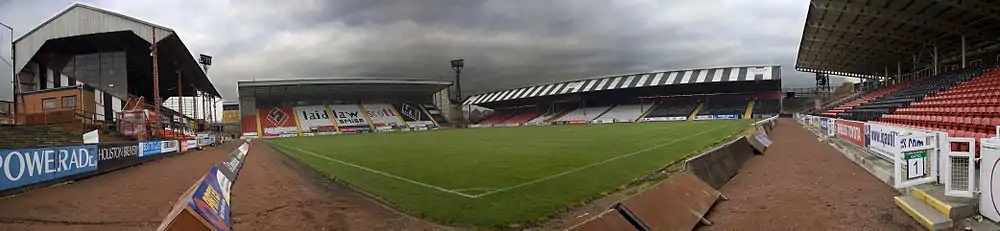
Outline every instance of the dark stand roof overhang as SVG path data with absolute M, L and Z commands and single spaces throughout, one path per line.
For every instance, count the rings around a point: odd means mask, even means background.
M 936 45 L 941 62 L 960 59 L 963 34 L 965 38 L 967 54 L 984 50 L 995 49 L 1000 42 L 1000 3 L 980 0 L 812 0 L 807 15 L 800 44 L 796 65 L 796 70 L 866 78 L 884 76 L 887 68 L 891 75 L 897 73 L 897 64 L 903 73 L 920 70 L 934 62 L 932 56 Z
M 75 4 L 15 40 L 16 69 L 22 70 L 29 60 L 59 63 L 65 64 L 72 55 L 111 51 L 127 51 L 129 85 L 147 89 L 149 96 L 152 96 L 152 60 L 150 49 L 153 41 L 157 41 L 157 52 L 161 98 L 165 99 L 172 96 L 177 96 L 177 76 L 180 72 L 182 96 L 194 96 L 195 89 L 213 96 L 220 97 L 218 92 L 194 57 L 175 32 L 171 29 L 106 10 L 81 4 Z M 79 28 L 67 29 L 67 25 Z M 84 22 L 74 22 L 80 20 L 92 20 Z
M 238 90 L 240 98 L 253 97 L 259 100 L 265 99 L 279 101 L 315 100 L 319 99 L 340 100 L 391 99 L 425 98 L 450 86 L 453 83 L 449 81 L 418 79 L 348 77 L 341 78 L 305 79 L 242 81 L 238 81 Z

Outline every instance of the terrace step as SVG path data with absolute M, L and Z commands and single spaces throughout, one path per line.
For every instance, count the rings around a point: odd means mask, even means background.
M 944 230 L 953 227 L 953 220 L 919 199 L 909 195 L 902 195 L 900 196 L 895 196 L 894 201 L 898 207 L 899 207 L 916 220 L 920 224 L 929 230 Z

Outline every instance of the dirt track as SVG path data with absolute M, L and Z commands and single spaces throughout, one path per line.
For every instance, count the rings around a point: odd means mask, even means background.
M 239 145 L 239 142 L 230 142 L 222 146 L 166 158 L 129 168 L 93 177 L 68 184 L 30 191 L 16 196 L 0 199 L 0 230 L 153 230 L 168 213 L 173 202 L 212 167 Z
M 897 192 L 842 155 L 835 149 L 818 141 L 813 134 L 791 119 L 782 119 L 770 135 L 774 143 L 765 155 L 751 158 L 735 177 L 720 190 L 731 200 L 719 202 L 710 213 L 709 219 L 716 224 L 700 230 L 918 230 L 922 228 L 904 212 L 895 206 L 892 198 Z
M 0 199 L 0 230 L 154 230 L 169 211 L 174 201 L 200 177 L 238 146 L 240 142 L 232 142 L 215 148 L 167 158 L 67 184 L 31 191 L 18 195 Z M 406 215 L 386 207 L 341 185 L 332 183 L 313 171 L 300 169 L 297 164 L 261 143 L 254 143 L 232 190 L 232 217 L 234 230 L 435 230 L 444 228 Z
M 251 145 L 250 152 L 233 188 L 232 205 L 234 229 L 239 231 L 250 230 L 441 230 L 446 228 L 412 217 L 388 208 L 383 205 L 344 186 L 331 182 L 317 172 L 304 167 L 262 143 L 256 142 Z

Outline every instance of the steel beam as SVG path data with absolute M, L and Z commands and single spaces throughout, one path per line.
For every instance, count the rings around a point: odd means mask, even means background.
M 803 37 L 803 41 L 815 43 L 819 43 L 839 45 L 862 48 L 866 48 L 871 50 L 904 55 L 912 53 L 913 48 L 905 49 L 901 50 L 897 50 L 889 48 L 885 45 L 875 45 L 866 43 L 854 42 L 850 42 L 834 41 L 816 38 L 810 37 Z
M 825 26 L 815 23 L 805 25 L 809 28 L 813 28 L 821 30 L 837 32 L 857 34 L 860 35 L 877 37 L 899 41 L 918 44 L 927 44 L 933 40 L 922 35 L 912 34 L 890 31 L 869 31 L 852 29 L 838 28 L 831 26 Z
M 935 2 L 946 4 L 959 9 L 970 12 L 974 12 L 989 18 L 1000 20 L 1000 7 L 991 4 L 985 3 L 975 0 L 932 0 Z
M 958 34 L 968 34 L 963 32 L 979 31 L 964 25 L 942 21 L 921 15 L 912 14 L 908 13 L 889 10 L 869 6 L 854 4 L 847 2 L 838 2 L 824 1 L 821 3 L 814 4 L 814 9 L 818 10 L 838 12 L 858 15 L 862 15 L 870 17 L 879 18 L 930 29 L 937 31 Z M 812 2 L 820 2 L 815 0 Z

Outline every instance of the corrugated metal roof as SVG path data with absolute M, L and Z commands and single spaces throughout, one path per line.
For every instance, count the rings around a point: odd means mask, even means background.
M 616 75 L 574 80 L 536 85 L 480 94 L 468 98 L 463 104 L 480 104 L 545 96 L 586 92 L 647 87 L 652 87 L 668 85 L 747 81 L 757 81 L 780 80 L 780 66 L 774 65 L 763 65 L 761 66 L 747 66 L 661 71 L 621 75 Z
M 156 30 L 156 42 L 175 33 L 171 29 L 110 11 L 78 3 L 69 7 L 23 35 L 14 42 L 16 59 L 15 70 L 21 70 L 47 40 L 83 35 L 122 31 L 131 31 L 148 42 L 154 43 L 153 34 Z

